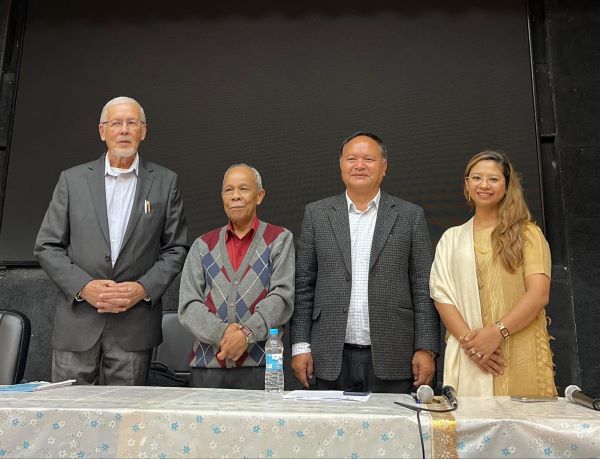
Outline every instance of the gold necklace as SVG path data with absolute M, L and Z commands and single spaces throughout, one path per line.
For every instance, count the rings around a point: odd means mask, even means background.
M 492 249 L 491 240 L 491 234 L 489 237 L 483 232 L 490 228 L 489 226 L 488 228 L 480 229 L 474 232 L 473 238 L 474 244 L 475 249 L 478 253 L 485 254 L 489 253 Z M 489 239 L 489 245 L 487 244 Z

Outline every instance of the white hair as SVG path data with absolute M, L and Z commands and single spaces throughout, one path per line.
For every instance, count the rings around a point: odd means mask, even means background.
M 132 104 L 138 107 L 140 112 L 140 121 L 146 124 L 146 118 L 144 110 L 142 106 L 135 99 L 128 97 L 123 96 L 119 96 L 108 101 L 103 108 L 101 112 L 100 120 L 100 124 L 106 121 L 106 113 L 109 107 L 116 105 L 123 104 Z
M 239 164 L 234 164 L 228 167 L 229 168 L 225 171 L 224 178 L 230 170 L 237 167 L 245 167 L 249 169 L 253 172 L 258 190 L 259 190 L 263 189 L 262 184 L 262 180 L 259 172 L 253 167 L 245 163 L 237 163 Z

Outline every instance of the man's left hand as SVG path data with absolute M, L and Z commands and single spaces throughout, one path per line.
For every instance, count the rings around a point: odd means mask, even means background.
M 436 367 L 434 358 L 430 354 L 423 350 L 417 350 L 414 354 L 412 362 L 412 367 L 414 378 L 414 386 L 418 387 L 424 384 L 431 385 Z
M 240 328 L 224 334 L 220 342 L 220 350 L 216 357 L 221 360 L 230 359 L 236 362 L 248 348 L 246 335 Z
M 99 300 L 97 304 L 98 312 L 103 313 L 117 313 L 126 311 L 143 299 L 149 297 L 143 285 L 138 282 L 124 282 L 117 283 L 112 286 L 107 286 L 99 296 Z

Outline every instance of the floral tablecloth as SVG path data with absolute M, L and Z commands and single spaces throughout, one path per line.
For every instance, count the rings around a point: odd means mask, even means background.
M 412 399 L 408 395 L 374 394 L 368 402 L 352 402 L 284 400 L 280 394 L 269 394 L 259 391 L 141 387 L 75 386 L 32 393 L 0 393 L 0 458 L 11 457 L 149 457 L 165 458 L 226 457 L 343 457 L 347 458 L 380 457 L 421 457 L 421 438 L 428 457 L 600 457 L 600 413 L 568 403 L 563 398 L 556 402 L 524 404 L 505 398 L 462 398 L 458 411 L 444 415 L 421 414 L 422 432 L 420 436 L 415 413 L 392 403 L 398 400 L 409 404 Z
M 457 428 L 457 457 L 478 458 L 484 457 L 501 458 L 517 457 L 522 458 L 600 458 L 600 412 L 567 402 L 563 397 L 553 402 L 524 403 L 512 400 L 508 397 L 492 397 L 488 398 L 462 398 L 460 408 L 454 412 Z
M 97 387 L 74 386 L 35 393 L 0 395 L 0 457 L 155 457 L 159 458 L 184 457 L 346 457 L 351 458 L 374 457 L 416 457 L 422 455 L 415 415 L 391 403 L 404 396 L 375 395 L 367 402 L 312 402 L 282 399 L 281 394 L 269 394 L 259 391 L 140 387 Z

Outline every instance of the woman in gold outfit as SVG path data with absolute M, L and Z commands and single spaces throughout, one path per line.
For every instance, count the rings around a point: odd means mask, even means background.
M 545 309 L 549 299 L 551 266 L 551 259 L 548 244 L 541 231 L 531 220 L 531 216 L 524 199 L 519 178 L 504 153 L 487 150 L 473 156 L 465 168 L 464 194 L 469 204 L 474 208 L 474 217 L 464 224 L 446 231 L 438 244 L 430 281 L 431 296 L 447 330 L 447 344 L 445 353 L 444 384 L 452 385 L 460 395 L 477 396 L 491 395 L 534 396 L 557 396 Z

